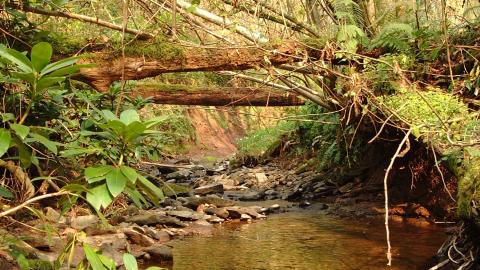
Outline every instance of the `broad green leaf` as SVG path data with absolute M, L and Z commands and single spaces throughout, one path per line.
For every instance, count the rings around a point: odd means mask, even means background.
M 10 124 L 10 128 L 15 131 L 15 132 L 22 140 L 26 140 L 25 139 L 29 133 L 30 132 L 30 128 L 27 126 L 19 124 Z
M 17 258 L 17 262 L 19 267 L 20 267 L 21 270 L 29 270 L 30 268 L 29 263 L 25 256 L 22 254 L 20 254 Z
M 36 91 L 39 93 L 41 93 L 41 91 L 46 89 L 65 80 L 65 78 L 63 77 L 44 77 L 38 81 L 36 87 Z
M 81 68 L 87 68 L 96 66 L 93 64 L 84 64 L 80 65 L 76 64 L 78 65 L 64 67 L 55 71 L 54 71 L 44 77 L 52 77 L 69 76 L 76 75 L 74 74 L 78 73 Z
M 102 206 L 105 208 L 111 203 L 113 199 L 112 196 L 108 190 L 107 186 L 106 184 L 102 184 L 89 189 L 89 193 L 88 191 L 86 195 L 86 200 L 99 212 Z
M 79 56 L 75 56 L 77 57 L 74 57 L 63 59 L 57 62 L 49 64 L 43 68 L 40 74 L 42 76 L 43 76 L 49 73 L 71 65 L 75 64 L 78 59 L 81 57 Z
M 120 116 L 120 121 L 122 121 L 125 125 L 129 125 L 131 123 L 135 121 L 140 121 L 140 118 L 136 110 L 129 109 L 131 110 L 126 110 L 121 113 Z
M 108 165 L 100 165 L 102 166 L 89 167 L 84 170 L 84 172 L 85 178 L 88 183 L 92 183 L 105 179 L 105 176 L 109 173 L 114 169 L 112 166 Z
M 14 194 L 11 191 L 4 187 L 0 186 L 0 197 L 7 198 L 9 199 L 14 198 Z
M 45 42 L 40 42 L 33 46 L 31 52 L 31 61 L 33 66 L 37 72 L 39 72 L 50 62 L 53 51 L 52 47 L 49 43 Z
M 122 193 L 125 188 L 126 185 L 128 180 L 126 176 L 123 175 L 122 171 L 118 168 L 114 168 L 113 170 L 109 172 L 106 176 L 106 180 L 108 188 L 111 194 L 115 197 Z
M 164 195 L 162 190 L 158 187 L 156 186 L 143 176 L 139 174 L 138 176 L 137 183 L 145 192 L 155 205 L 158 205 L 160 200 L 164 200 Z
M 136 170 L 130 167 L 122 165 L 121 167 L 120 165 L 120 169 L 123 174 L 131 183 L 135 183 L 137 179 L 138 175 L 138 174 Z
M 107 270 L 103 264 L 98 254 L 86 243 L 83 244 L 83 250 L 84 248 L 85 255 L 93 270 Z
M 28 82 L 31 85 L 35 84 L 35 78 L 34 73 L 30 72 L 12 72 L 12 77 L 15 78 Z
M 1 114 L 2 116 L 2 122 L 7 122 L 15 119 L 15 115 L 11 113 L 5 113 Z
M 121 135 L 124 131 L 126 127 L 126 125 L 122 122 L 118 120 L 110 120 L 112 121 L 108 121 L 106 126 L 104 125 L 100 125 L 100 127 L 104 129 L 108 129 L 112 130 L 115 134 Z
M 132 255 L 128 253 L 124 253 L 123 255 L 123 259 L 124 265 L 126 269 L 127 270 L 138 270 L 138 265 L 135 257 Z
M 133 121 L 135 122 L 130 123 L 124 130 L 122 134 L 126 141 L 130 141 L 136 138 L 141 135 L 146 130 L 146 126 L 143 124 L 137 121 Z
M 62 189 L 67 191 L 76 192 L 88 192 L 88 190 L 84 185 L 76 184 L 68 184 L 64 186 L 63 185 Z
M 114 120 L 118 120 L 118 119 L 113 112 L 112 112 L 108 110 L 102 110 L 103 116 L 105 120 L 110 121 Z
M 101 261 L 105 267 L 109 270 L 116 270 L 116 265 L 114 261 L 110 258 L 106 256 L 99 254 L 101 255 L 98 255 Z
M 4 155 L 7 151 L 10 146 L 11 140 L 11 135 L 9 131 L 5 129 L 1 128 L 0 131 L 0 157 Z
M 144 205 L 148 205 L 148 203 L 144 197 L 135 187 L 131 188 L 127 186 L 127 187 L 125 190 L 125 191 L 132 200 L 137 207 L 142 208 L 143 208 Z
M 45 137 L 39 134 L 35 133 L 30 133 L 30 137 L 34 139 L 34 141 L 36 141 L 42 144 L 43 145 L 49 150 L 55 154 L 57 154 L 58 150 L 57 149 L 57 143 L 48 139 Z
M 17 51 L 12 49 L 6 48 L 3 46 L 4 47 L 0 47 L 0 57 L 7 59 L 11 62 L 18 66 L 22 72 L 32 72 L 32 64 L 28 58 L 23 54 Z

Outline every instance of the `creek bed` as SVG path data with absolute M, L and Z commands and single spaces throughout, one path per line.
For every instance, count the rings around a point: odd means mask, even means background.
M 219 226 L 213 229 L 211 235 L 189 237 L 169 243 L 173 246 L 174 262 L 171 269 L 178 270 L 249 269 L 260 269 L 264 270 L 277 269 L 387 269 L 385 255 L 386 247 L 383 220 L 379 219 L 341 219 L 325 215 L 316 211 L 305 210 L 272 215 L 268 219 L 247 224 L 229 224 Z M 427 269 L 431 264 L 433 256 L 446 238 L 445 230 L 437 226 L 419 227 L 396 222 L 392 222 L 390 227 L 394 260 L 392 269 Z

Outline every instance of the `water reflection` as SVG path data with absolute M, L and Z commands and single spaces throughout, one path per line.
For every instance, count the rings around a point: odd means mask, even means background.
M 212 236 L 198 236 L 177 241 L 172 243 L 174 247 L 174 270 L 195 269 L 199 270 L 224 269 L 234 270 L 239 269 L 348 269 L 386 269 L 384 228 L 381 220 L 356 221 L 352 220 L 339 220 L 312 212 L 296 212 L 271 216 L 265 221 L 237 226 L 225 226 L 215 230 Z M 394 222 L 391 226 L 392 241 L 394 260 L 392 269 L 426 269 L 430 259 L 445 238 L 445 234 L 442 229 L 434 227 L 424 229 Z

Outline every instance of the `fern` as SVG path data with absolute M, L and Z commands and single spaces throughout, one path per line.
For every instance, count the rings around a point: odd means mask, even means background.
M 413 38 L 413 29 L 411 25 L 402 23 L 390 23 L 383 28 L 376 38 L 372 40 L 371 46 L 372 48 L 385 47 L 397 52 L 406 53 L 411 50 L 411 41 Z

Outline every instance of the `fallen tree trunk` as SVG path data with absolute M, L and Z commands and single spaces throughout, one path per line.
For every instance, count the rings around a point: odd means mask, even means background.
M 130 97 L 140 96 L 146 98 L 151 97 L 154 103 L 159 104 L 184 105 L 219 106 L 299 106 L 304 104 L 304 100 L 293 94 L 289 94 L 284 91 L 269 88 L 265 89 L 250 87 L 228 87 L 206 88 L 188 88 L 187 86 L 177 87 L 173 89 L 160 86 L 156 87 L 148 86 L 140 86 L 130 93 Z
M 123 75 L 123 80 L 137 80 L 145 78 L 152 77 L 165 73 L 196 71 L 212 71 L 243 70 L 260 67 L 267 61 L 273 65 L 279 65 L 295 61 L 292 56 L 298 48 L 294 43 L 289 43 L 281 46 L 274 50 L 266 50 L 258 47 L 248 48 L 211 49 L 191 48 L 175 48 L 173 55 L 162 55 L 161 51 L 157 57 L 150 57 L 142 55 L 131 56 L 127 56 L 124 61 L 119 57 L 106 54 L 98 54 L 83 60 L 83 62 L 92 62 L 97 65 L 94 67 L 81 69 L 78 79 L 86 82 L 101 92 L 107 91 L 110 84 L 115 81 L 121 80 Z

